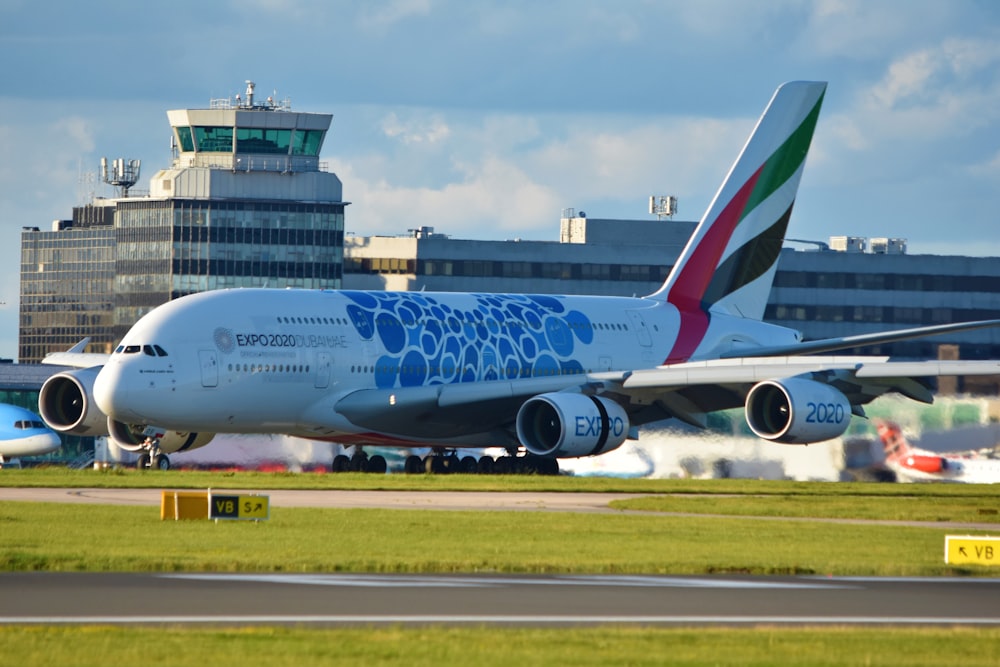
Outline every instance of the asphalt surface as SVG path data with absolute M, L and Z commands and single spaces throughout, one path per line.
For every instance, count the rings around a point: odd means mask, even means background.
M 617 623 L 659 625 L 1000 625 L 1000 579 L 866 579 L 832 578 L 596 576 L 475 576 L 335 574 L 196 574 L 0 573 L 0 624 L 316 624 L 320 625 L 371 624 L 498 624 L 522 626 Z
M 20 572 L 0 574 L 0 624 L 315 624 L 319 625 L 456 623 L 523 625 L 527 626 L 611 623 L 662 625 L 1000 625 L 1000 579 L 750 577 L 415 575 L 341 574 L 145 574 Z M 553 511 L 608 513 L 610 499 L 635 497 L 631 494 L 606 494 L 450 492 L 293 491 L 258 491 L 269 496 L 272 507 L 377 507 L 436 510 Z M 159 505 L 162 491 L 139 489 L 0 489 L 0 501 L 25 501 Z M 996 524 L 947 524 L 950 529 L 997 528 Z M 903 522 L 849 521 L 908 526 Z

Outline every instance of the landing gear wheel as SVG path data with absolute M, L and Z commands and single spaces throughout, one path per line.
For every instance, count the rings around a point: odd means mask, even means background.
M 148 452 L 141 452 L 138 456 L 136 463 L 136 468 L 140 470 L 144 470 L 150 467 L 151 458 Z
M 387 463 L 385 458 L 380 455 L 373 455 L 368 460 L 367 472 L 374 474 L 385 474 L 387 471 Z
M 336 473 L 349 471 L 350 463 L 350 459 L 346 455 L 340 454 L 335 456 L 332 463 L 332 471 Z
M 424 460 L 425 472 L 433 474 L 446 474 L 448 471 L 444 457 L 435 455 L 429 455 Z
M 152 468 L 162 471 L 166 471 L 170 469 L 171 465 L 170 461 L 167 455 L 162 454 L 158 454 L 153 457 L 151 464 Z
M 408 474 L 421 474 L 425 472 L 424 463 L 420 457 L 415 455 L 409 455 L 404 462 L 404 472 Z
M 552 458 L 542 458 L 539 467 L 539 473 L 543 475 L 554 476 L 558 476 L 560 473 L 558 459 Z
M 491 456 L 485 455 L 477 461 L 477 473 L 485 475 L 493 474 L 495 472 L 494 465 L 494 460 Z
M 478 464 L 476 459 L 471 456 L 465 456 L 460 459 L 457 472 L 464 474 L 476 474 L 478 471 Z
M 352 472 L 368 472 L 368 456 L 362 452 L 354 455 L 350 458 L 349 469 Z

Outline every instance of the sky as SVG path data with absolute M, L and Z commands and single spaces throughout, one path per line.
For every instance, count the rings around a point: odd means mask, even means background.
M 558 240 L 560 213 L 570 207 L 596 218 L 647 219 L 650 194 L 678 197 L 678 220 L 699 220 L 775 89 L 783 81 L 804 79 L 830 82 L 787 235 L 822 241 L 837 235 L 906 238 L 910 252 L 1000 257 L 1000 4 L 992 0 L 523 0 L 176 0 L 160 3 L 0 0 L 0 170 L 0 357 L 17 358 L 20 228 L 48 227 L 94 196 L 114 195 L 96 176 L 101 157 L 142 160 L 141 191 L 158 169 L 170 167 L 168 109 L 206 108 L 212 98 L 232 98 L 252 79 L 258 96 L 290 100 L 293 110 L 335 115 L 320 158 L 343 181 L 347 233 L 397 235 L 425 224 L 456 238 Z

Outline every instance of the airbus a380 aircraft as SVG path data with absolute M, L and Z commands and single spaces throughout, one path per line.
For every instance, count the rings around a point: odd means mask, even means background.
M 217 433 L 280 433 L 355 445 L 432 446 L 443 452 L 465 447 L 501 446 L 514 453 L 522 448 L 551 473 L 558 458 L 597 455 L 617 448 L 643 424 L 672 417 L 700 426 L 711 411 L 744 406 L 748 425 L 761 438 L 781 443 L 810 443 L 840 436 L 864 404 L 891 390 L 928 403 L 933 396 L 921 377 L 1000 372 L 999 362 L 948 362 L 892 363 L 885 358 L 800 356 L 931 334 L 1000 324 L 1000 320 L 930 327 L 803 343 L 799 332 L 761 321 L 826 85 L 821 82 L 793 82 L 780 86 L 662 288 L 644 298 L 465 293 L 387 292 L 238 289 L 192 294 L 162 305 L 136 323 L 104 366 L 55 375 L 41 390 L 41 413 L 54 428 L 72 432 L 108 431 L 119 444 L 136 450 L 153 425 L 163 454 L 203 446 Z M 475 472 L 476 461 L 467 456 L 460 468 Z

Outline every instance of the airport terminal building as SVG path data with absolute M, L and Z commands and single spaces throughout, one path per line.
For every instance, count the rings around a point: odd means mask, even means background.
M 344 287 L 363 289 L 530 292 L 632 296 L 650 294 L 660 286 L 697 224 L 689 221 L 595 219 L 567 210 L 560 221 L 560 241 L 480 241 L 453 239 L 424 226 L 398 238 L 346 236 Z M 959 321 L 1000 318 L 1000 258 L 922 255 L 908 255 L 904 239 L 844 237 L 824 241 L 790 242 L 782 252 L 765 317 L 769 321 L 803 331 L 808 340 Z M 995 328 L 894 343 L 862 351 L 905 358 L 935 358 L 943 354 L 968 359 L 1000 359 L 1000 329 Z

